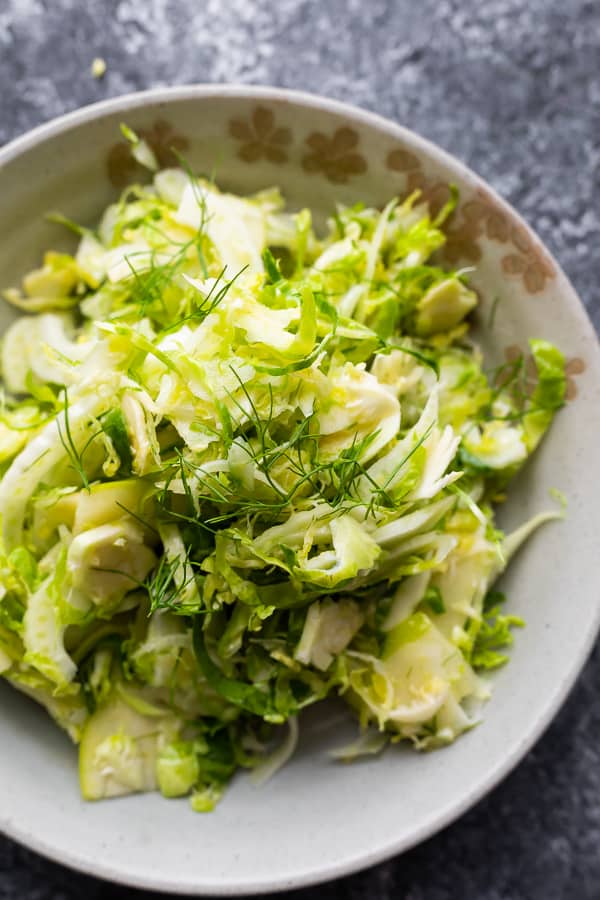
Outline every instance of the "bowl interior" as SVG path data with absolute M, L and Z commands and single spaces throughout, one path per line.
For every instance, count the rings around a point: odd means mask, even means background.
M 0 233 L 0 286 L 10 286 L 38 261 L 44 249 L 69 246 L 70 236 L 43 216 L 53 210 L 89 225 L 127 182 L 140 176 L 118 131 L 121 120 L 146 136 L 163 164 L 174 163 L 173 146 L 195 170 L 213 173 L 221 186 L 243 193 L 278 184 L 292 207 L 309 206 L 321 222 L 338 202 L 382 205 L 393 196 L 421 188 L 436 206 L 444 201 L 444 184 L 457 184 L 461 202 L 448 227 L 447 259 L 477 267 L 472 280 L 482 296 L 477 328 L 488 359 L 495 363 L 533 336 L 555 340 L 569 360 L 569 400 L 535 458 L 514 485 L 500 519 L 507 528 L 552 505 L 549 488 L 563 490 L 569 502 L 567 522 L 547 526 L 521 551 L 503 582 L 513 610 L 527 619 L 527 628 L 517 635 L 510 665 L 498 674 L 483 724 L 442 752 L 419 755 L 397 747 L 380 758 L 346 766 L 328 761 L 327 750 L 346 742 L 356 729 L 335 703 L 311 710 L 302 721 L 300 748 L 291 762 L 267 785 L 257 788 L 240 776 L 212 816 L 193 815 L 185 801 L 167 801 L 153 795 L 91 805 L 79 800 L 76 751 L 37 707 L 2 684 L 0 823 L 9 834 L 54 858 L 117 881 L 187 893 L 237 893 L 291 887 L 350 871 L 410 846 L 455 817 L 512 767 L 548 722 L 580 668 L 596 632 L 599 614 L 594 516 L 600 505 L 600 482 L 593 476 L 600 422 L 600 364 L 596 338 L 576 296 L 560 270 L 517 216 L 464 167 L 407 131 L 362 112 L 314 98 L 268 90 L 209 88 L 159 92 L 102 104 L 24 138 L 0 153 Z M 0 327 L 4 328 L 12 313 L 0 308 Z

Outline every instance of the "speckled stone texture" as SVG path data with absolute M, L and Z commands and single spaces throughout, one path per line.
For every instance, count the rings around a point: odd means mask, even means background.
M 206 81 L 274 84 L 319 92 L 372 109 L 420 132 L 471 165 L 523 213 L 563 264 L 600 329 L 600 3 L 593 0 L 311 0 L 13 0 L 0 0 L 0 143 L 58 114 L 96 100 L 143 88 Z M 600 900 L 600 655 L 597 651 L 553 726 L 512 776 L 459 822 L 406 855 L 354 877 L 294 894 L 299 900 L 363 900 Z M 0 838 L 0 900 L 124 900 L 145 895 L 72 873 Z M 105 58 L 109 69 L 102 81 L 93 80 L 89 66 L 96 55 Z

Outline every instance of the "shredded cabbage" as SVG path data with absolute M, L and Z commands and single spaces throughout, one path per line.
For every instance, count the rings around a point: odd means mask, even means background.
M 492 585 L 516 547 L 549 515 L 542 515 L 506 538 L 495 526 L 494 505 L 541 439 L 565 397 L 564 357 L 547 341 L 530 340 L 531 360 L 517 359 L 489 374 L 467 335 L 467 317 L 478 301 L 465 273 L 439 267 L 431 257 L 445 241 L 444 222 L 452 203 L 435 220 L 417 193 L 380 211 L 360 205 L 335 209 L 324 234 L 315 234 L 309 210 L 289 214 L 277 189 L 242 198 L 182 169 L 161 170 L 147 145 L 125 127 L 133 154 L 153 172 L 151 184 L 132 186 L 105 211 L 96 230 L 83 229 L 74 255 L 52 252 L 5 298 L 25 313 L 4 335 L 1 358 L 3 381 L 0 428 L 0 674 L 40 702 L 80 746 L 81 790 L 88 800 L 157 788 L 167 797 L 190 795 L 194 810 L 210 811 L 239 767 L 254 769 L 258 781 L 271 776 L 294 751 L 302 708 L 337 694 L 355 710 L 364 736 L 336 756 L 347 760 L 405 738 L 419 749 L 447 744 L 476 723 L 491 686 L 480 673 L 504 663 L 517 617 L 502 613 Z

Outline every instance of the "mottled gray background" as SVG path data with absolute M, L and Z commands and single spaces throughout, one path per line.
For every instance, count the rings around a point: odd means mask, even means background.
M 232 81 L 302 88 L 350 101 L 393 118 L 433 140 L 471 165 L 523 213 L 563 264 L 600 328 L 600 4 L 594 0 L 347 0 L 0 0 L 0 144 L 63 112 L 90 102 L 141 88 L 202 81 Z M 512 776 L 459 822 L 406 855 L 354 877 L 291 895 L 301 900 L 347 898 L 381 900 L 600 900 L 600 655 L 597 651 L 555 724 Z M 70 872 L 0 838 L 0 900 L 84 900 L 159 897 L 105 884 Z M 104 56 L 109 68 L 101 82 L 90 77 L 90 63 L 95 56 Z

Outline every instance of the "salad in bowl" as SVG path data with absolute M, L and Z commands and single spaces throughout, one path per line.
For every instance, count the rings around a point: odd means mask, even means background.
M 277 187 L 244 196 L 226 192 L 185 164 L 161 169 L 149 144 L 125 127 L 135 157 L 153 172 L 150 183 L 129 185 L 91 229 L 60 219 L 79 236 L 73 254 L 52 251 L 4 298 L 24 313 L 7 329 L 2 343 L 0 672 L 8 682 L 42 704 L 79 747 L 80 787 L 85 800 L 158 790 L 166 797 L 190 796 L 194 811 L 212 810 L 237 769 L 248 769 L 259 782 L 270 776 L 294 754 L 303 709 L 333 695 L 349 705 L 357 721 L 356 740 L 333 751 L 345 762 L 402 741 L 421 751 L 443 747 L 477 725 L 492 690 L 488 672 L 506 663 L 513 627 L 523 624 L 493 585 L 524 538 L 556 512 L 534 517 L 507 535 L 497 527 L 495 511 L 565 401 L 566 377 L 562 351 L 546 340 L 531 338 L 528 352 L 489 369 L 469 327 L 479 301 L 467 268 L 451 268 L 438 258 L 458 191 L 435 214 L 418 189 L 377 209 L 361 203 L 333 206 L 324 229 L 315 228 L 309 207 L 289 213 Z

